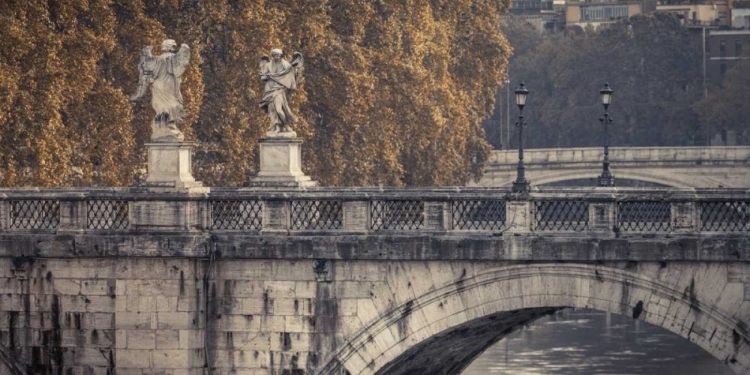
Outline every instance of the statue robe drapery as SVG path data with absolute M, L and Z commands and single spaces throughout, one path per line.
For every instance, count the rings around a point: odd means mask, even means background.
M 267 110 L 271 119 L 271 127 L 273 128 L 277 126 L 282 127 L 292 123 L 297 120 L 296 116 L 291 112 L 288 102 L 288 96 L 291 90 L 297 89 L 296 74 L 296 68 L 283 59 L 278 62 L 272 61 L 267 64 L 267 69 L 264 73 L 269 79 L 265 82 L 264 97 L 260 103 L 260 107 Z
M 173 122 L 181 123 L 184 113 L 183 99 L 180 90 L 181 77 L 188 65 L 182 62 L 183 58 L 180 56 L 185 48 L 181 48 L 181 50 L 177 53 L 166 52 L 154 58 L 152 65 L 153 69 L 152 74 L 153 79 L 152 90 L 152 105 L 157 114 L 157 118 L 163 122 Z M 165 113 L 169 116 L 167 119 L 161 118 Z

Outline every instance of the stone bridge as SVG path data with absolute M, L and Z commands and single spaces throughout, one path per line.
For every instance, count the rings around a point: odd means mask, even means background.
M 727 189 L 541 189 L 521 196 L 500 188 L 453 188 L 426 189 L 324 188 L 296 189 L 212 189 L 206 194 L 161 193 L 135 188 L 109 189 L 0 189 L 0 373 L 5 374 L 231 374 L 457 374 L 487 347 L 535 319 L 568 307 L 587 308 L 626 315 L 664 328 L 703 348 L 740 375 L 750 373 L 750 198 L 746 191 Z
M 610 148 L 611 170 L 618 180 L 635 180 L 670 187 L 689 188 L 750 187 L 750 146 L 733 146 L 729 147 L 634 147 Z M 587 185 L 594 186 L 596 177 L 601 173 L 603 154 L 602 148 L 570 148 L 568 149 L 536 149 L 524 150 L 524 158 L 527 178 L 536 186 L 552 184 L 573 180 L 589 180 Z M 518 160 L 517 150 L 493 151 L 483 179 L 475 185 L 500 187 L 511 186 L 516 177 L 516 168 Z

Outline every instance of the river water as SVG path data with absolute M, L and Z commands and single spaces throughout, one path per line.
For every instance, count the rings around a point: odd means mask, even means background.
M 604 374 L 611 375 L 734 375 L 731 371 L 718 360 L 693 343 L 667 330 L 625 316 L 582 309 L 564 311 L 537 321 L 530 326 L 514 333 L 490 348 L 473 362 L 461 375 L 507 374 L 518 375 L 541 375 L 545 374 L 564 375 Z

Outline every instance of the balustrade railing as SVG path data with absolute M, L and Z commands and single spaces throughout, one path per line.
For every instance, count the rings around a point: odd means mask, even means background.
M 599 235 L 623 236 L 680 233 L 742 235 L 750 234 L 750 192 L 730 189 L 621 189 L 616 191 L 596 189 L 545 189 L 522 195 L 512 194 L 509 190 L 476 188 L 374 189 L 316 188 L 305 190 L 274 191 L 227 189 L 204 195 L 150 194 L 134 189 L 108 189 L 105 194 L 94 190 L 76 189 L 24 190 L 0 189 L 0 233 L 25 232 L 55 233 L 61 231 L 93 232 L 100 234 L 158 230 L 244 233 L 250 235 L 292 235 L 296 233 L 327 235 L 338 233 L 406 234 L 418 232 L 473 232 L 497 235 L 504 232 L 543 235 Z
M 670 202 L 658 201 L 643 201 L 637 200 L 635 201 L 625 201 L 617 202 L 617 220 L 618 228 L 623 231 L 633 232 L 669 231 L 671 227 L 671 206 Z
M 258 200 L 210 200 L 209 203 L 211 214 L 209 228 L 216 230 L 251 230 L 258 231 L 262 229 L 262 203 Z

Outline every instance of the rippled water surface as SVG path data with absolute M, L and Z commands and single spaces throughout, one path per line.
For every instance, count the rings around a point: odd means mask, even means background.
M 539 320 L 531 326 L 514 333 L 489 349 L 470 365 L 461 375 L 501 374 L 528 375 L 556 374 L 561 375 L 575 374 L 640 375 L 680 375 L 689 374 L 732 375 L 733 373 L 719 361 L 696 345 L 669 331 L 624 316 L 587 310 L 568 310 Z

